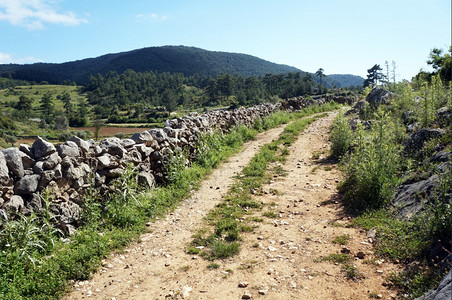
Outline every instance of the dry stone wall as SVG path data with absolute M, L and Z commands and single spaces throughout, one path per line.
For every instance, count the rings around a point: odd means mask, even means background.
M 164 127 L 136 133 L 129 138 L 121 139 L 114 137 L 97 142 L 91 140 L 85 141 L 75 136 L 60 145 L 51 144 L 39 136 L 31 146 L 21 144 L 19 148 L 10 148 L 0 151 L 0 209 L 0 213 L 12 216 L 19 213 L 27 214 L 42 210 L 44 204 L 41 196 L 46 190 L 50 192 L 56 214 L 60 216 L 60 222 L 69 226 L 77 226 L 81 216 L 81 205 L 88 190 L 93 187 L 98 194 L 103 195 L 108 192 L 111 181 L 120 176 L 129 164 L 135 165 L 138 171 L 137 180 L 151 189 L 164 180 L 162 168 L 166 153 L 180 149 L 194 154 L 200 134 L 216 130 L 226 133 L 237 125 L 251 126 L 257 119 L 261 119 L 278 110 L 298 110 L 311 105 L 319 105 L 332 100 L 347 103 L 350 99 L 338 99 L 325 97 L 309 101 L 300 97 L 276 104 L 263 104 L 248 108 L 240 108 L 232 110 L 219 110 L 201 114 L 193 113 L 182 118 L 167 120 Z

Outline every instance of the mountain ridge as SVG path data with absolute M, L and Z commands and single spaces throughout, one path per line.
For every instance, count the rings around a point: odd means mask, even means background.
M 198 74 L 202 76 L 216 76 L 226 73 L 233 75 L 252 76 L 261 76 L 268 73 L 277 74 L 292 73 L 296 72 L 307 73 L 297 68 L 287 65 L 274 63 L 248 54 L 217 51 L 211 51 L 189 46 L 161 46 L 157 47 L 147 47 L 133 50 L 107 54 L 92 58 L 88 58 L 61 63 L 8 64 L 0 65 L 0 76 L 16 79 L 39 82 L 46 81 L 50 83 L 60 84 L 68 81 L 83 85 L 87 83 L 91 75 L 105 74 L 111 71 L 121 73 L 129 69 L 139 72 L 145 72 L 150 71 L 158 73 L 181 73 L 187 76 Z M 343 78 L 339 75 L 329 81 L 326 77 L 322 82 L 329 87 L 335 86 L 344 87 L 349 78 Z M 317 82 L 317 77 L 313 76 Z

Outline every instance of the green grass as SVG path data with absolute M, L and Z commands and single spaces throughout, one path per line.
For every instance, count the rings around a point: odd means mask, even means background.
M 207 267 L 207 269 L 217 269 L 221 266 L 219 264 L 215 263 L 210 263 Z
M 327 261 L 335 263 L 343 264 L 351 262 L 352 258 L 350 255 L 340 253 L 342 254 L 331 254 L 327 256 L 321 258 L 317 261 Z
M 356 267 L 357 266 L 352 265 L 352 258 L 349 254 L 345 254 L 339 253 L 341 254 L 331 254 L 327 256 L 315 260 L 315 262 L 324 262 L 326 261 L 331 262 L 337 264 L 341 264 L 341 270 L 345 275 L 348 279 L 350 279 L 354 280 L 363 278 L 362 273 L 361 275 Z
M 263 213 L 263 217 L 264 216 L 268 218 L 278 218 L 278 214 L 276 212 L 272 211 L 267 211 Z
M 345 245 L 347 244 L 349 239 L 350 239 L 350 236 L 346 234 L 345 235 L 341 235 L 334 238 L 332 242 L 333 242 L 333 244 Z

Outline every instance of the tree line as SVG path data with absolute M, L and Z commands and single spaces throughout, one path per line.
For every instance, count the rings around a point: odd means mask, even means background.
M 316 83 L 312 75 L 300 72 L 281 74 L 266 74 L 262 76 L 252 76 L 246 77 L 239 75 L 222 74 L 215 77 L 205 76 L 197 74 L 187 77 L 180 73 L 172 73 L 136 72 L 132 70 L 128 70 L 123 73 L 110 72 L 105 75 L 98 74 L 91 77 L 82 90 L 87 93 L 88 103 L 93 106 L 93 112 L 99 118 L 117 118 L 123 111 L 128 112 L 128 118 L 138 121 L 144 117 L 150 117 L 145 113 L 153 110 L 157 107 L 163 108 L 170 112 L 178 107 L 187 108 L 196 108 L 208 106 L 243 106 L 256 104 L 273 99 L 294 97 L 309 94 L 326 92 L 326 88 L 322 85 Z

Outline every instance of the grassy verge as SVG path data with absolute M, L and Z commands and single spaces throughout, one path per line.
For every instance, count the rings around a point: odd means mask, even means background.
M 297 120 L 287 125 L 277 140 L 263 146 L 260 151 L 253 157 L 251 161 L 243 170 L 241 174 L 226 195 L 224 201 L 217 205 L 214 209 L 210 211 L 206 219 L 206 225 L 195 234 L 192 241 L 187 249 L 187 253 L 192 254 L 199 254 L 206 259 L 211 260 L 227 258 L 236 254 L 239 252 L 241 237 L 241 232 L 246 232 L 253 231 L 257 221 L 253 218 L 246 218 L 247 215 L 251 215 L 256 211 L 262 209 L 262 204 L 253 199 L 252 194 L 262 186 L 266 182 L 270 180 L 272 173 L 277 173 L 281 175 L 284 171 L 280 168 L 268 170 L 270 163 L 282 162 L 289 153 L 288 148 L 305 128 L 315 120 L 325 115 L 321 114 L 316 116 Z M 299 118 L 313 113 L 316 111 L 306 111 L 298 116 Z
M 313 113 L 316 110 L 310 109 L 300 113 L 277 113 L 256 124 L 254 128 L 238 127 L 225 136 L 218 135 L 206 136 L 200 145 L 197 161 L 187 169 L 176 163 L 168 167 L 167 174 L 174 174 L 169 184 L 147 192 L 136 184 L 134 170 L 132 165 L 115 184 L 116 192 L 104 199 L 90 193 L 84 196 L 83 224 L 69 239 L 53 228 L 54 217 L 51 213 L 51 199 L 44 199 L 48 205 L 42 216 L 31 216 L 12 221 L 5 222 L 5 216 L 0 216 L 0 299 L 58 299 L 64 294 L 70 280 L 86 280 L 99 268 L 101 260 L 113 251 L 120 250 L 133 241 L 138 239 L 140 234 L 146 231 L 146 222 L 173 209 L 179 202 L 187 197 L 192 189 L 196 189 L 204 178 L 215 166 L 240 149 L 245 142 L 254 138 L 257 133 L 299 117 Z M 327 106 L 317 107 L 317 110 L 330 110 L 338 106 L 329 103 Z M 254 205 L 243 198 L 241 203 L 244 207 Z M 217 254 L 221 257 L 222 245 L 218 244 Z M 222 228 L 229 228 L 227 222 L 223 222 Z M 260 171 L 251 169 L 247 172 L 258 172 Z M 240 230 L 250 230 L 243 226 Z
M 355 130 L 351 129 L 347 118 L 341 115 L 334 123 L 331 133 L 332 147 L 331 157 L 339 159 L 346 178 L 340 185 L 344 204 L 356 217 L 352 225 L 376 232 L 375 246 L 376 254 L 389 260 L 405 263 L 407 267 L 404 271 L 390 276 L 389 280 L 404 295 L 409 298 L 417 298 L 437 284 L 441 278 L 450 268 L 444 260 L 450 252 L 452 241 L 452 203 L 451 199 L 452 173 L 451 168 L 443 165 L 443 170 L 438 169 L 440 163 L 431 158 L 440 151 L 449 152 L 452 148 L 451 119 L 442 118 L 438 111 L 452 108 L 451 87 L 435 79 L 430 83 L 422 83 L 419 91 L 407 83 L 398 84 L 397 93 L 390 103 L 377 109 L 369 108 L 365 115 L 367 129 L 360 123 Z M 393 214 L 397 205 L 393 199 L 399 185 L 418 182 L 436 175 L 440 183 L 427 192 L 420 192 L 413 196 L 423 205 L 422 209 L 413 216 L 397 217 Z M 418 144 L 415 149 L 405 148 L 404 141 L 414 132 L 405 130 L 415 124 L 428 129 L 439 128 L 445 129 L 443 135 Z

